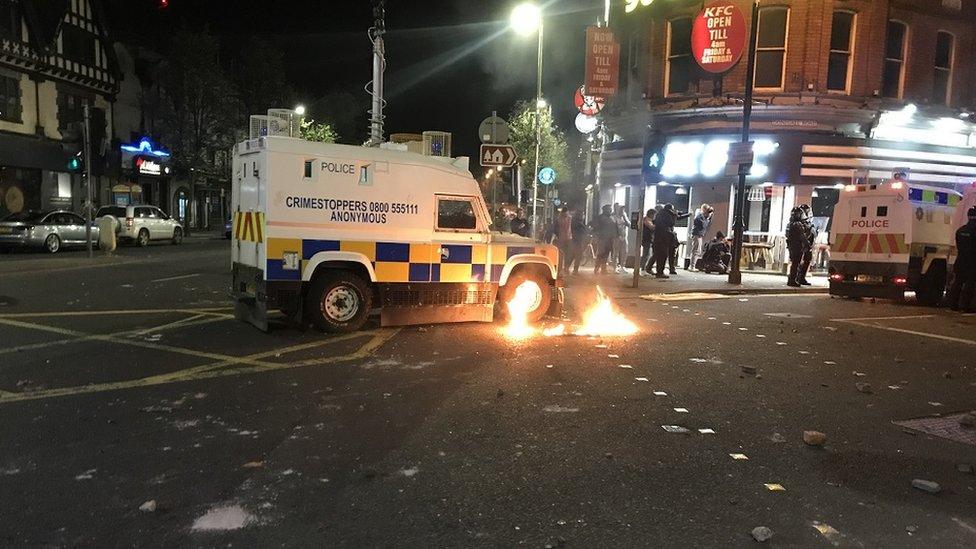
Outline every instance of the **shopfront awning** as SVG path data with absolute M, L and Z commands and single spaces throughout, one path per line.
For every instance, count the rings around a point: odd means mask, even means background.
M 0 165 L 14 167 L 39 169 L 63 172 L 68 172 L 68 162 L 72 154 L 64 150 L 59 142 L 47 139 L 30 136 L 7 134 L 0 134 Z

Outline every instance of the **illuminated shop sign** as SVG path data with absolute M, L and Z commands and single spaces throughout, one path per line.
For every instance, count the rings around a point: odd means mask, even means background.
M 626 13 L 630 13 L 634 11 L 638 6 L 642 6 L 646 7 L 653 3 L 654 0 L 624 0 L 624 9 Z
M 153 176 L 168 175 L 170 172 L 170 166 L 165 166 L 158 161 L 140 156 L 136 156 L 133 162 L 134 167 L 136 172 L 141 175 L 149 175 Z
M 120 146 L 120 149 L 125 152 L 134 153 L 159 157 L 169 157 L 171 153 L 158 149 L 154 149 L 153 143 L 147 138 L 142 138 L 137 145 L 126 144 Z
M 716 139 L 707 141 L 670 141 L 664 149 L 664 161 L 660 173 L 663 178 L 676 178 L 715 177 L 723 174 L 729 159 L 729 145 L 736 141 L 731 139 Z M 754 161 L 748 177 L 764 177 L 769 171 L 766 161 L 780 144 L 769 139 L 756 139 L 753 147 Z

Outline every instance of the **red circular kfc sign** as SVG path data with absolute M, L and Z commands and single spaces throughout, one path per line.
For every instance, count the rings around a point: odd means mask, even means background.
M 707 5 L 697 16 L 694 21 L 691 34 L 691 45 L 692 53 L 696 61 L 703 70 L 713 73 L 720 73 L 728 71 L 738 62 L 745 48 L 747 33 L 746 21 L 740 9 L 730 1 L 721 1 Z

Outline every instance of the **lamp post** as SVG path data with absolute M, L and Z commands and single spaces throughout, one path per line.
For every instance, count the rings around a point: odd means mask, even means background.
M 538 238 L 537 202 L 539 181 L 538 177 L 540 166 L 540 148 L 542 131 L 541 120 L 542 110 L 547 106 L 542 97 L 542 82 L 544 27 L 540 9 L 536 5 L 529 3 L 517 5 L 513 10 L 510 19 L 510 25 L 516 33 L 525 36 L 537 33 L 538 40 L 537 57 L 537 75 L 535 119 L 536 125 L 534 169 L 532 200 L 532 238 Z

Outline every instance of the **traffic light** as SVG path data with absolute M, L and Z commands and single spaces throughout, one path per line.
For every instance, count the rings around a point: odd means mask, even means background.
M 81 155 L 83 153 L 79 152 L 72 156 L 69 160 L 67 164 L 68 171 L 73 173 L 77 173 L 82 171 L 82 164 L 83 166 Z

